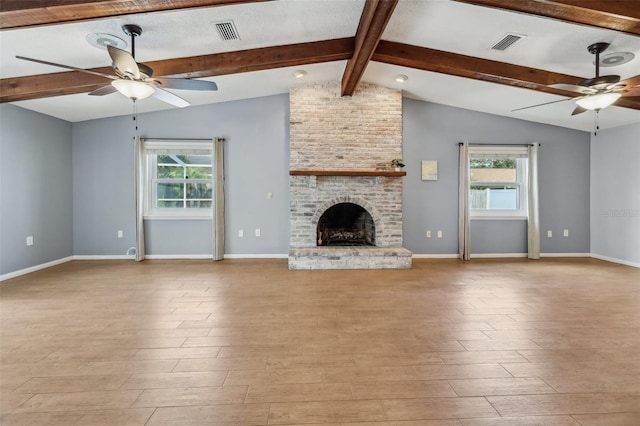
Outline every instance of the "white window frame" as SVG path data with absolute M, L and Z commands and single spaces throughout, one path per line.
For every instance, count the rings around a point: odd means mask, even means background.
M 527 147 L 515 146 L 469 146 L 469 160 L 480 158 L 517 159 L 516 176 L 516 183 L 512 182 L 475 182 L 469 181 L 469 191 L 472 186 L 493 185 L 499 186 L 502 185 L 518 187 L 518 197 L 519 205 L 517 209 L 475 209 L 471 208 L 469 212 L 471 220 L 526 220 L 528 216 L 528 179 L 527 170 L 528 154 Z M 471 173 L 469 173 L 469 180 L 471 177 Z
M 174 141 L 145 141 L 144 147 L 145 153 L 145 180 L 144 184 L 145 190 L 145 206 L 144 219 L 169 219 L 184 220 L 188 219 L 193 220 L 211 220 L 213 212 L 213 207 L 209 208 L 159 208 L 155 207 L 157 198 L 157 184 L 165 180 L 157 178 L 157 155 L 210 155 L 212 162 L 212 170 L 214 161 L 213 156 L 213 147 L 211 142 L 198 142 L 188 141 L 184 142 Z M 204 179 L 189 179 L 189 182 L 202 183 L 210 183 L 214 186 L 213 175 L 210 180 Z M 212 203 L 216 201 L 212 199 Z

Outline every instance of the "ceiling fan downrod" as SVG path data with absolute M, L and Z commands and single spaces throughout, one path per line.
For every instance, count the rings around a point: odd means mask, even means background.
M 142 29 L 140 26 L 133 24 L 127 24 L 123 25 L 122 29 L 125 34 L 131 37 L 131 55 L 135 60 L 135 38 L 138 37 L 142 34 Z
M 579 83 L 580 86 L 591 87 L 599 90 L 602 89 L 606 89 L 610 85 L 618 83 L 620 80 L 620 76 L 612 75 L 600 76 L 599 72 L 600 64 L 600 54 L 609 47 L 609 43 L 603 42 L 599 42 L 589 45 L 587 49 L 590 53 L 595 55 L 595 77 L 590 79 L 585 80 Z

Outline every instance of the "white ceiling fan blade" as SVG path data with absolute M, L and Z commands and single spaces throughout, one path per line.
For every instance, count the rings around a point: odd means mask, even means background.
M 214 82 L 199 80 L 194 80 L 179 78 L 155 77 L 149 80 L 159 83 L 161 87 L 166 88 L 186 90 L 214 91 L 218 89 L 217 84 Z
M 20 56 L 16 56 L 17 59 L 19 59 L 33 62 L 53 66 L 68 69 L 85 73 L 99 76 L 111 79 L 117 79 L 117 77 L 110 75 L 102 73 L 80 68 L 51 62 L 42 60 L 36 59 Z
M 583 113 L 587 111 L 587 109 L 582 107 L 578 105 L 576 105 L 576 107 L 573 111 L 571 115 L 573 116 L 579 114 Z
M 114 93 L 118 90 L 112 85 L 107 85 L 102 87 L 101 87 L 89 93 L 89 95 L 94 96 L 102 96 L 107 95 L 113 93 Z
M 558 83 L 560 84 L 556 84 L 548 85 L 547 87 L 574 92 L 585 94 L 593 94 L 597 92 L 597 91 L 588 87 L 570 84 Z
M 172 93 L 160 88 L 156 87 L 154 92 L 152 96 L 162 101 L 175 106 L 182 108 L 190 105 L 190 103 L 178 96 Z
M 140 79 L 140 71 L 138 65 L 133 57 L 127 52 L 123 50 L 109 45 L 107 48 L 110 56 L 117 69 L 121 72 L 125 74 L 129 75 L 135 79 Z
M 571 99 L 560 99 L 562 100 L 557 100 L 540 104 L 533 105 L 516 109 L 511 110 L 511 112 L 514 112 L 531 108 L 547 105 L 557 103 L 566 101 Z

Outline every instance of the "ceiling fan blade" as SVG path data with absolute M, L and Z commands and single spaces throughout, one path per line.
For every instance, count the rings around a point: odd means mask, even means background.
M 172 93 L 160 88 L 155 88 L 155 91 L 152 96 L 162 101 L 175 106 L 182 108 L 190 105 L 190 103 L 178 96 Z
M 624 80 L 620 81 L 621 84 L 625 84 L 628 87 L 640 87 L 640 75 L 636 75 L 638 76 L 631 77 Z
M 579 114 L 583 113 L 587 111 L 588 110 L 584 108 L 578 105 L 577 105 L 575 109 L 573 111 L 571 115 L 573 116 Z
M 36 59 L 20 56 L 16 56 L 17 60 L 18 59 L 29 61 L 43 64 L 68 69 L 85 73 L 99 76 L 111 79 L 117 79 L 117 77 L 107 74 L 102 73 L 80 68 L 46 61 L 42 60 Z
M 110 56 L 117 69 L 121 72 L 131 76 L 135 79 L 140 79 L 140 71 L 138 65 L 132 55 L 125 51 L 121 49 L 109 45 L 107 48 Z
M 158 82 L 162 88 L 169 88 L 174 89 L 189 90 L 212 91 L 218 90 L 217 84 L 214 82 L 199 80 L 194 80 L 178 78 L 173 78 L 155 77 L 151 80 Z
M 93 91 L 89 93 L 89 95 L 94 96 L 102 96 L 110 94 L 116 92 L 117 90 L 114 86 L 110 85 L 106 85 Z
M 560 99 L 562 100 L 558 100 L 529 106 L 511 110 L 511 112 L 514 112 L 531 108 L 547 105 L 561 102 L 566 101 L 571 99 Z
M 592 94 L 597 92 L 597 91 L 588 87 L 570 84 L 565 84 L 562 83 L 549 85 L 547 87 L 574 92 L 585 94 Z

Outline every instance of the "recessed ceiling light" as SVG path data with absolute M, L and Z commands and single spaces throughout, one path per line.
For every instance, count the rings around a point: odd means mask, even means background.
M 126 47 L 127 43 L 123 40 L 116 36 L 110 34 L 104 33 L 93 33 L 86 36 L 86 39 L 89 44 L 99 49 L 106 50 L 107 46 L 111 46 L 116 47 L 122 49 Z
M 307 74 L 306 71 L 302 70 L 297 70 L 299 71 L 294 72 L 294 77 L 298 79 L 303 77 Z
M 404 75 L 398 75 L 396 76 L 395 77 L 395 81 L 399 83 L 403 83 L 407 81 L 408 80 L 408 76 Z
M 611 67 L 620 65 L 625 64 L 629 62 L 634 59 L 635 55 L 630 52 L 612 52 L 614 53 L 609 53 L 605 55 L 600 56 L 600 66 L 605 67 Z

